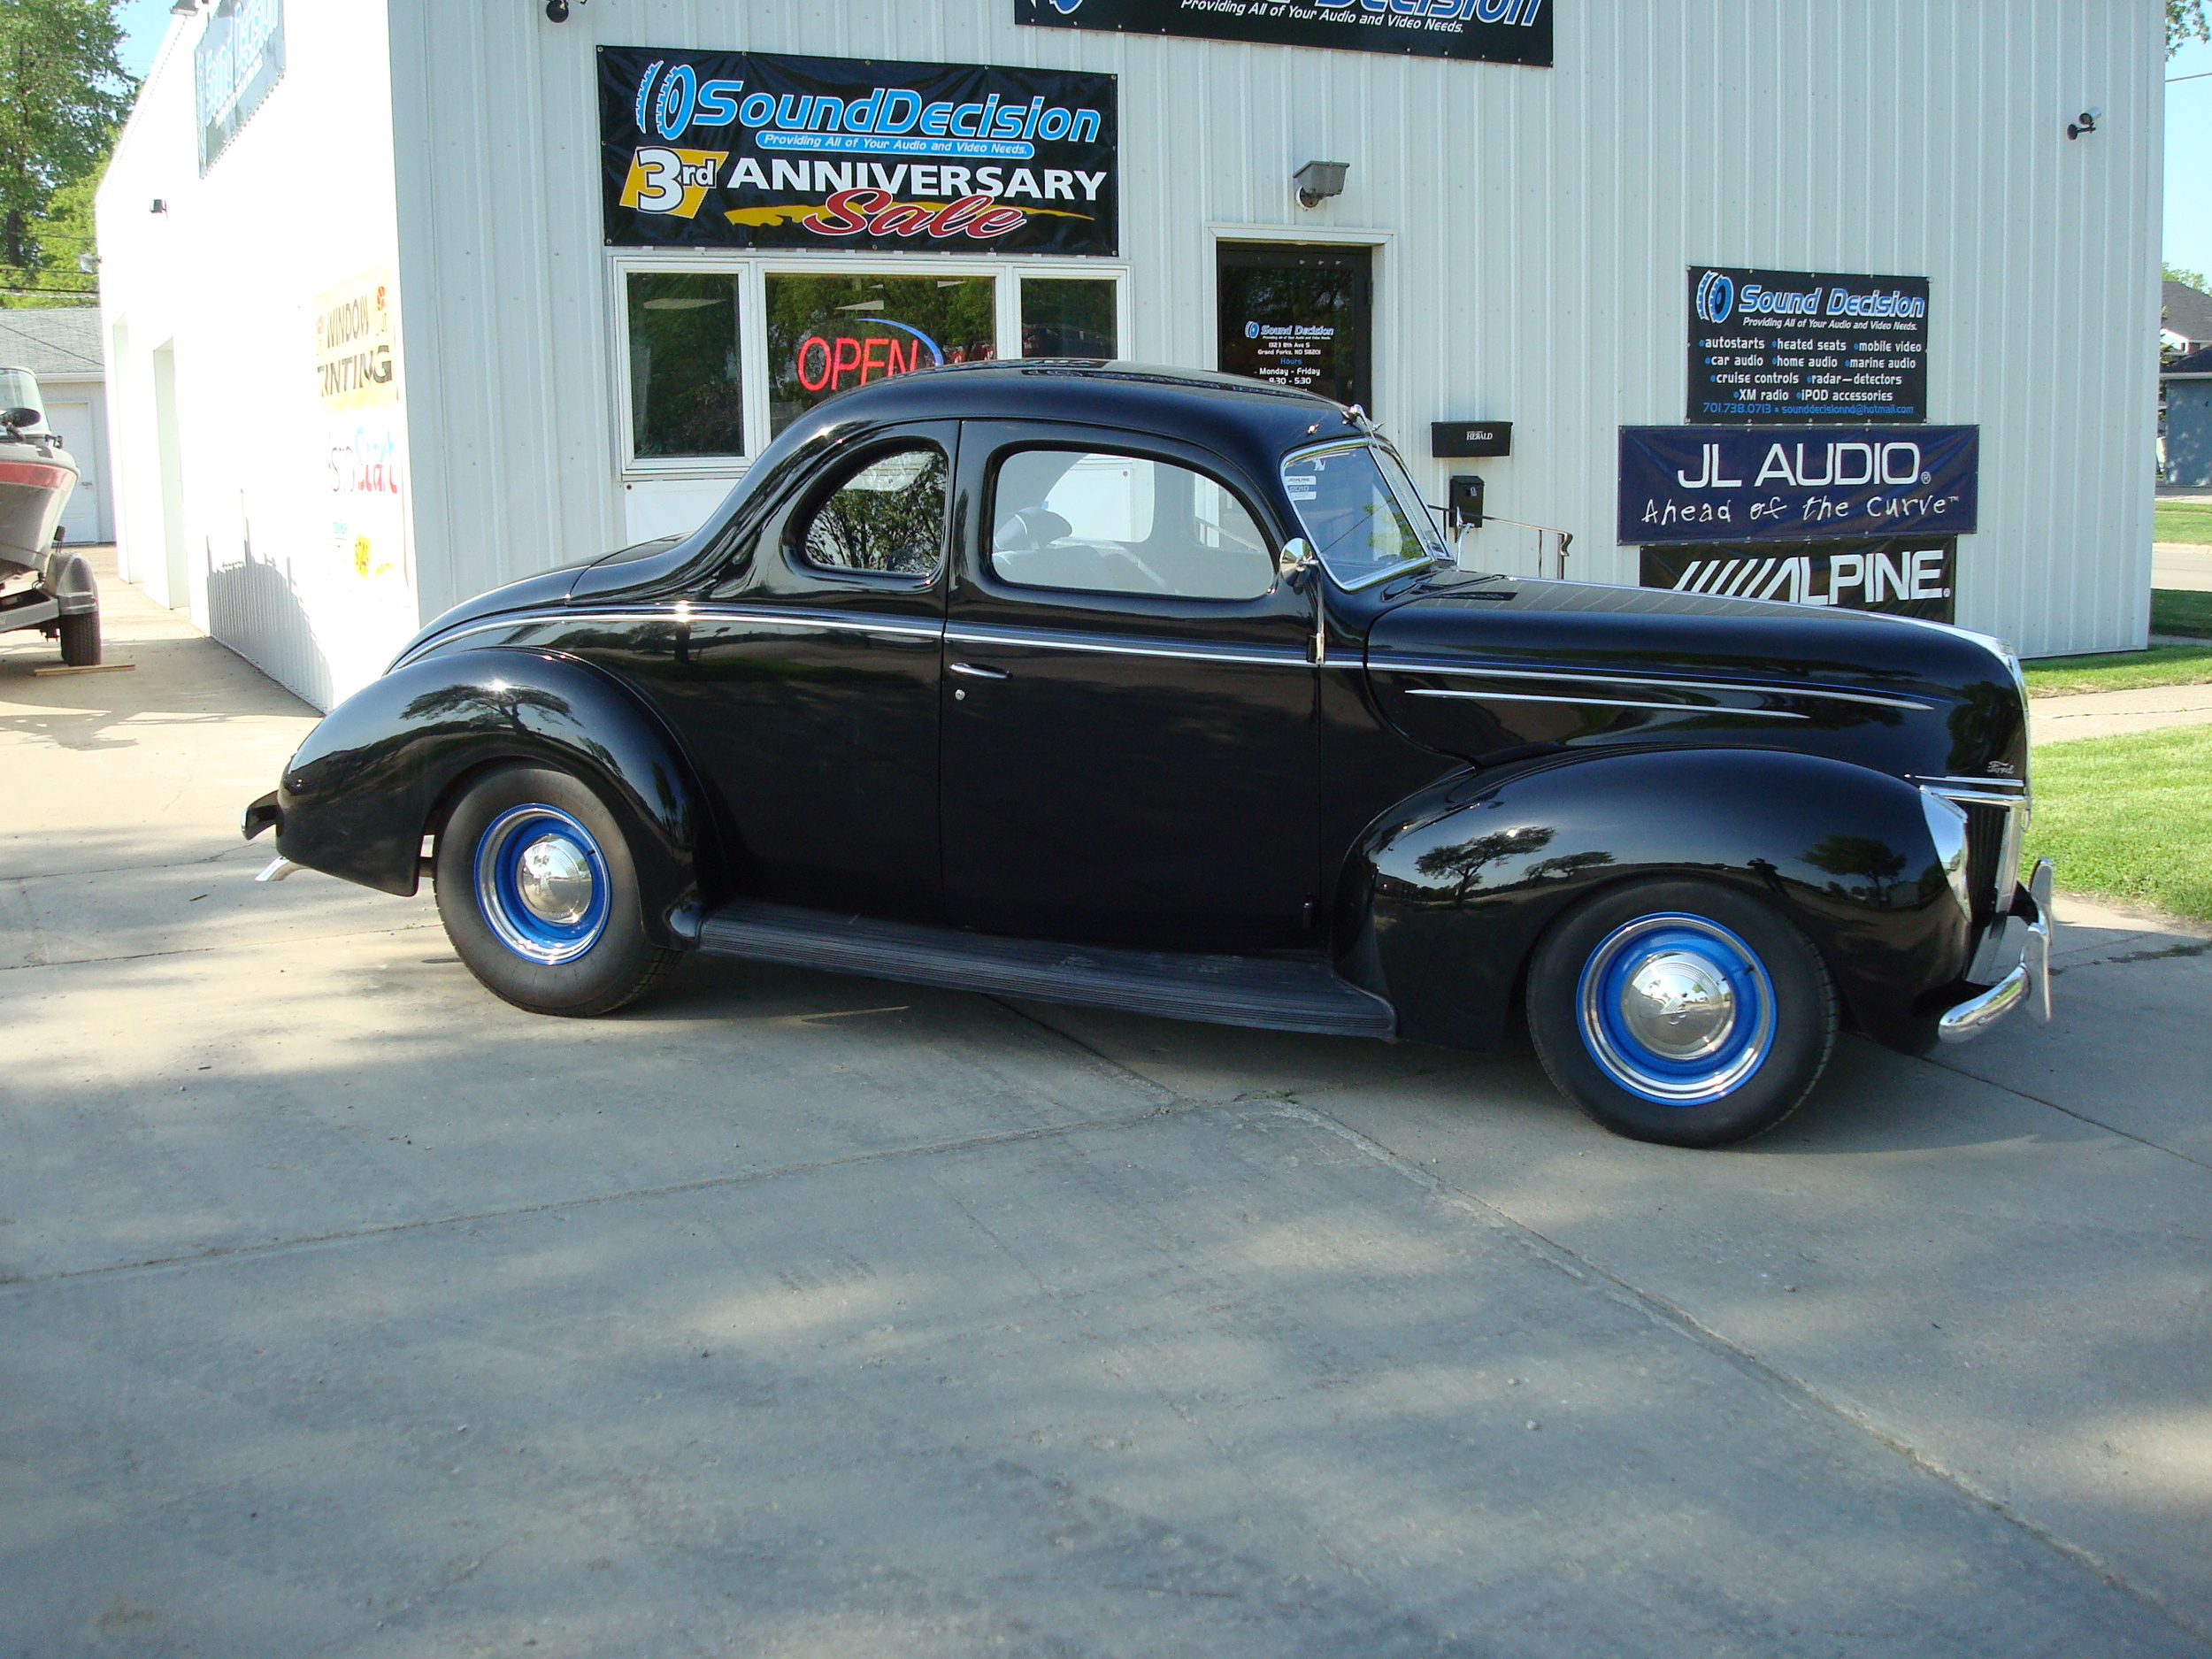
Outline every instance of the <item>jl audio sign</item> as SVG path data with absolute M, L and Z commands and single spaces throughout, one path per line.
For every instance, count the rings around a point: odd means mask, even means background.
M 1745 428 L 1694 427 L 1624 427 L 1620 430 L 1617 540 L 1629 545 L 1816 539 L 1874 535 L 1957 535 L 1974 532 L 1978 506 L 1978 426 Z
M 1014 0 L 1016 22 L 1025 26 L 1187 36 L 1227 41 L 1462 58 L 1545 66 L 1553 64 L 1552 0 Z
M 1926 419 L 1928 285 L 1927 279 L 1694 266 L 1689 268 L 1687 419 L 1694 422 L 1918 421 Z
M 879 249 L 971 255 L 984 251 L 1111 256 L 1118 250 L 1117 83 L 1112 75 L 1019 68 L 606 47 L 598 50 L 605 239 L 611 245 Z

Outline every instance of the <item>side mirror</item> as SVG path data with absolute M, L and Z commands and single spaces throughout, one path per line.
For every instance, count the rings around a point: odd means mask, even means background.
M 1310 544 L 1302 538 L 1292 538 L 1284 544 L 1279 560 L 1279 573 L 1286 580 L 1294 580 L 1314 566 L 1317 558 Z
M 19 433 L 27 428 L 37 426 L 42 419 L 41 411 L 35 408 L 25 406 L 0 411 L 0 426 L 13 433 Z

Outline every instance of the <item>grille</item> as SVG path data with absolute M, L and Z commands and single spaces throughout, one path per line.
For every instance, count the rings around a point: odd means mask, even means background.
M 2008 864 L 2016 855 L 2013 829 L 2017 807 L 1969 802 L 1962 803 L 1967 814 L 1967 866 L 1975 925 L 1984 925 L 1994 915 L 2001 897 L 2008 895 L 2013 872 Z

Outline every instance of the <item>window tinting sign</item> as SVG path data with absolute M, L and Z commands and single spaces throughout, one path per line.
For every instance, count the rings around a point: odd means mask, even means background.
M 1974 532 L 1978 508 L 1978 426 L 1621 427 L 1617 536 L 1622 545 L 1817 539 L 1889 534 L 1955 535 Z
M 1956 537 L 1847 539 L 1794 544 L 1751 543 L 1646 547 L 1640 550 L 1640 583 L 1647 588 L 1884 612 L 1951 623 L 1955 614 Z
M 1368 249 L 1224 243 L 1217 254 L 1218 364 L 1221 371 L 1371 408 L 1371 264 Z
M 1552 0 L 1015 0 L 1016 23 L 1033 27 L 1106 30 L 1351 50 L 1428 56 L 1545 66 L 1553 64 Z
M 1688 269 L 1688 335 L 1687 419 L 1692 422 L 1924 421 L 1927 419 L 1926 359 L 1929 281 L 1924 278 L 1790 272 L 1694 265 Z
M 603 229 L 609 245 L 886 250 L 969 255 L 987 251 L 1112 257 L 1118 250 L 1117 81 L 1112 75 L 989 65 L 924 64 L 619 47 L 598 48 Z

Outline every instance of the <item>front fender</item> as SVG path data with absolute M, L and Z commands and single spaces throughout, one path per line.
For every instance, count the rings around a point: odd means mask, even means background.
M 419 848 L 455 785 L 468 772 L 503 760 L 529 761 L 569 770 L 597 790 L 624 825 L 642 886 L 648 926 L 662 944 L 689 944 L 697 932 L 699 849 L 704 827 L 692 774 L 665 732 L 627 692 L 596 668 L 557 653 L 495 648 L 428 657 L 377 680 L 334 710 L 309 735 L 286 769 L 278 797 L 279 851 L 292 862 L 397 895 L 412 895 L 417 889 Z
M 1502 779 L 1486 772 L 1462 773 L 1426 788 L 1381 816 L 1356 849 L 1339 923 L 1346 973 L 1396 1004 L 1403 1037 L 1486 1049 L 1502 1042 L 1528 958 L 1546 927 L 1577 901 L 1604 886 L 1649 875 L 1697 876 L 1761 894 L 1804 930 L 1822 954 L 1860 1030 L 1903 1052 L 1923 1052 L 1937 1037 L 1930 994 L 1955 981 L 1969 947 L 1969 919 L 1951 893 L 1916 788 L 1893 777 L 1837 760 L 1778 751 L 1684 749 L 1640 752 L 1538 764 Z

